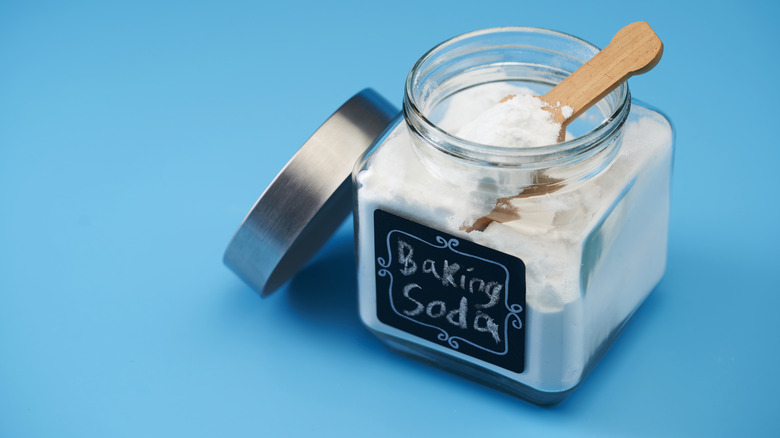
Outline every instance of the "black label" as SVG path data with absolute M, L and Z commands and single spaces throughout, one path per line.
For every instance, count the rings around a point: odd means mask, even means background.
M 378 319 L 384 323 L 414 335 L 520 374 L 524 369 L 525 329 L 525 266 L 522 260 L 506 254 L 436 230 L 380 210 L 374 210 L 377 310 Z

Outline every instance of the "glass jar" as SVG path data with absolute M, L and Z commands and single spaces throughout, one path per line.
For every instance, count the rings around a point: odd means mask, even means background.
M 673 134 L 671 124 L 661 113 L 631 99 L 627 84 L 623 84 L 570 125 L 566 142 L 531 148 L 510 148 L 471 143 L 453 135 L 459 126 L 502 97 L 523 87 L 540 96 L 598 52 L 596 47 L 572 36 L 548 30 L 512 27 L 483 30 L 456 37 L 432 49 L 415 63 L 406 80 L 402 117 L 397 117 L 353 171 L 360 316 L 366 326 L 393 348 L 543 405 L 557 403 L 574 389 L 612 343 L 663 275 L 666 261 Z

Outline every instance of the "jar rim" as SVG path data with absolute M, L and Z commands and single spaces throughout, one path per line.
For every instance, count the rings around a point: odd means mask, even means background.
M 606 96 L 614 96 L 616 103 L 612 112 L 598 125 L 589 131 L 572 139 L 546 145 L 523 148 L 483 144 L 462 139 L 443 129 L 429 119 L 420 108 L 415 91 L 415 86 L 425 66 L 435 61 L 435 57 L 450 48 L 472 38 L 504 33 L 523 33 L 541 35 L 557 38 L 597 53 L 600 49 L 595 45 L 578 37 L 559 31 L 537 27 L 507 26 L 482 29 L 462 34 L 449 39 L 431 48 L 416 61 L 406 78 L 404 90 L 403 112 L 406 120 L 412 129 L 419 132 L 423 130 L 437 138 L 431 143 L 438 149 L 443 150 L 447 153 L 471 161 L 487 161 L 494 165 L 507 165 L 506 160 L 512 157 L 521 158 L 534 158 L 535 162 L 559 159 L 563 156 L 574 157 L 590 151 L 599 144 L 619 131 L 627 118 L 630 108 L 630 92 L 626 81 Z M 497 160 L 474 159 L 475 152 L 479 156 L 496 158 Z M 569 54 L 558 52 L 562 55 L 571 56 Z

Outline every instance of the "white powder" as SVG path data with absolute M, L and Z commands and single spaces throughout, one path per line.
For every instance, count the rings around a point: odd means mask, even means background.
M 562 114 L 565 119 L 569 119 L 573 114 L 573 110 L 574 109 L 569 106 L 564 106 L 560 109 Z M 557 104 L 560 106 L 560 103 Z
M 366 167 L 357 173 L 360 309 L 362 319 L 370 328 L 473 362 L 473 358 L 438 344 L 422 340 L 378 321 L 376 313 L 375 266 L 373 234 L 373 211 L 383 209 L 430 227 L 520 258 L 526 266 L 526 364 L 524 373 L 517 374 L 484 362 L 479 365 L 520 383 L 542 391 L 558 392 L 570 389 L 577 384 L 603 344 L 608 343 L 660 279 L 665 267 L 671 151 L 671 127 L 659 114 L 635 104 L 624 130 L 623 143 L 613 163 L 599 174 L 586 181 L 546 195 L 514 199 L 512 203 L 520 213 L 520 219 L 501 223 L 493 222 L 482 232 L 465 233 L 460 227 L 490 212 L 499 194 L 483 187 L 491 169 L 475 168 L 469 173 L 437 175 L 422 160 L 404 123 L 397 125 L 370 158 Z M 506 84 L 491 84 L 457 93 L 431 115 L 443 129 L 454 133 L 507 94 L 518 94 L 518 88 Z M 524 187 L 509 186 L 507 191 L 516 193 Z
M 560 124 L 555 122 L 551 113 L 545 110 L 546 103 L 533 95 L 520 93 L 507 100 L 499 102 L 486 110 L 480 115 L 457 131 L 458 137 L 474 142 L 488 145 L 512 147 L 528 147 L 541 146 L 555 143 L 561 128 Z

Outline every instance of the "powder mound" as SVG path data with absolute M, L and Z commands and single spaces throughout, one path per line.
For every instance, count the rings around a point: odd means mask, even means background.
M 475 119 L 461 127 L 456 135 L 465 140 L 488 145 L 508 147 L 530 147 L 541 146 L 555 143 L 561 126 L 554 122 L 552 115 L 543 109 L 547 105 L 540 99 L 532 95 L 518 94 L 513 98 L 497 104 L 487 109 Z

